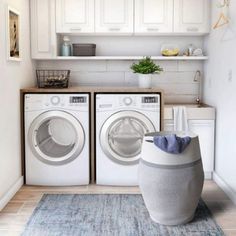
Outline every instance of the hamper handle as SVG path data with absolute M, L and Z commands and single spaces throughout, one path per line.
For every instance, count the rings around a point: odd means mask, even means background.
M 145 142 L 151 143 L 155 143 L 154 142 L 153 140 L 145 140 Z

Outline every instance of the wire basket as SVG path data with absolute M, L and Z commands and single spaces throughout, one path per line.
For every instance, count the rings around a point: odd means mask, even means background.
M 38 88 L 68 88 L 69 83 L 70 71 L 71 70 L 36 70 L 37 82 Z

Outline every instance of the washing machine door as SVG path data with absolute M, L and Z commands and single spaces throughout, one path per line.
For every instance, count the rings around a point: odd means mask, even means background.
M 48 111 L 38 116 L 32 123 L 29 130 L 28 137 L 29 143 L 32 151 L 37 158 L 41 161 L 48 164 L 53 165 L 62 165 L 70 162 L 77 158 L 82 151 L 84 146 L 85 140 L 85 134 L 82 126 L 80 122 L 72 115 L 66 112 L 60 111 Z
M 155 128 L 151 121 L 143 114 L 135 111 L 121 111 L 110 116 L 104 123 L 101 129 L 100 134 L 100 144 L 105 154 L 112 160 L 120 164 L 126 165 L 130 165 L 138 163 L 140 156 L 143 137 L 145 133 L 150 132 L 155 132 Z

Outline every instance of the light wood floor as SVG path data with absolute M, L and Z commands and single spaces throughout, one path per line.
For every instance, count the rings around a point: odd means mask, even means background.
M 25 225 L 43 194 L 48 193 L 78 194 L 81 193 L 93 194 L 100 193 L 125 193 L 132 194 L 139 193 L 139 189 L 136 187 L 106 187 L 102 186 L 90 185 L 91 186 L 71 187 L 39 187 L 23 186 L 17 194 L 13 198 L 5 208 L 0 213 L 0 236 L 18 236 L 23 231 Z M 227 236 L 236 236 L 236 207 L 229 199 L 225 194 L 214 182 L 210 181 L 205 181 L 202 197 L 212 212 L 214 217 L 218 223 L 222 228 Z

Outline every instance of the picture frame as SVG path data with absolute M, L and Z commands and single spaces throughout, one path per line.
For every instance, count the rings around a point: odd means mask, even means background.
M 20 35 L 20 12 L 13 8 L 8 5 L 7 8 L 7 18 L 6 23 L 7 23 L 6 27 L 7 43 L 7 60 L 12 61 L 21 61 L 21 45 L 20 40 L 21 42 Z

